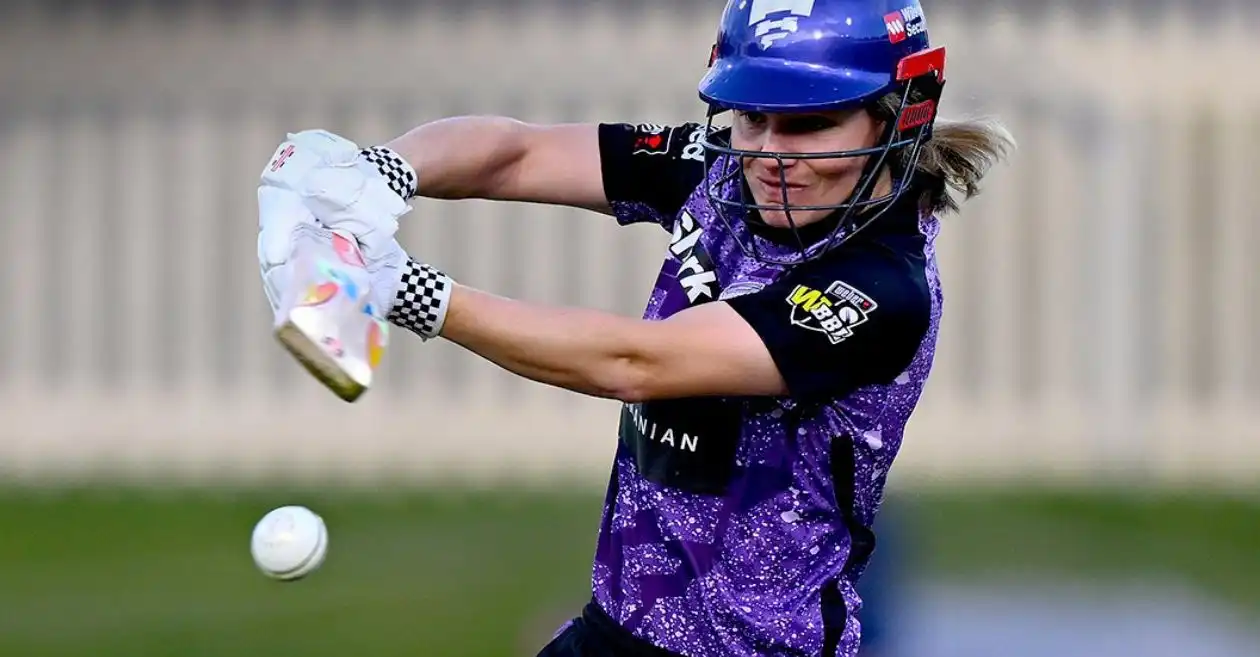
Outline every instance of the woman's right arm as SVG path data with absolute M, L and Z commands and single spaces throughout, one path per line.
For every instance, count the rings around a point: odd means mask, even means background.
M 595 123 L 543 125 L 531 124 L 505 117 L 487 116 L 464 116 L 442 119 L 421 125 L 385 144 L 407 160 L 417 172 L 419 196 L 441 199 L 484 199 L 529 202 L 570 206 L 611 214 L 603 181 L 598 127 Z

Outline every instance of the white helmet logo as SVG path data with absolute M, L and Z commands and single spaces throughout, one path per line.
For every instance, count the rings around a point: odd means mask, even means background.
M 815 0 L 752 0 L 749 21 L 749 26 L 755 26 L 755 35 L 763 48 L 768 48 L 778 40 L 796 32 L 798 28 L 797 22 L 799 17 L 809 17 L 812 13 Z M 790 13 L 790 15 L 772 19 L 768 18 L 772 14 Z

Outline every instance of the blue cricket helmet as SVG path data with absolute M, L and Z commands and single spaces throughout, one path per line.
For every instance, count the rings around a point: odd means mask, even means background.
M 918 0 L 729 0 L 722 16 L 708 71 L 698 85 L 699 96 L 709 107 L 710 129 L 713 115 L 729 110 L 766 113 L 831 111 L 863 107 L 876 111 L 886 126 L 882 144 L 860 150 L 802 154 L 736 150 L 706 138 L 702 143 L 711 154 L 728 156 L 721 165 L 729 169 L 719 183 L 741 182 L 740 200 L 717 190 L 724 185 L 705 185 L 720 217 L 731 227 L 736 213 L 746 222 L 758 223 L 756 210 L 784 210 L 797 237 L 798 253 L 790 263 L 824 252 L 857 230 L 850 220 L 860 216 L 869 222 L 907 190 L 920 147 L 929 140 L 944 79 L 945 50 L 931 47 L 924 13 Z M 759 205 L 752 203 L 739 166 L 730 166 L 734 160 L 751 157 L 787 159 L 869 157 L 865 174 L 847 201 L 831 206 L 801 206 L 794 209 L 829 209 L 838 211 L 829 223 L 835 226 L 822 249 L 804 241 L 792 220 L 786 190 L 780 205 Z M 871 198 L 881 168 L 892 166 L 895 181 L 892 193 Z M 891 94 L 899 94 L 901 102 L 895 113 L 882 114 L 878 102 Z M 758 253 L 750 237 L 751 254 L 767 261 L 776 261 Z M 712 164 L 722 158 L 705 158 Z
M 922 9 L 917 0 L 730 0 L 722 16 L 710 70 L 699 84 L 699 96 L 713 107 L 764 112 L 839 109 L 875 99 L 895 89 L 898 83 L 896 72 L 901 60 L 929 48 L 929 39 Z

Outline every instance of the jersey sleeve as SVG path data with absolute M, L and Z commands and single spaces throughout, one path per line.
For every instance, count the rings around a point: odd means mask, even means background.
M 760 335 L 785 381 L 791 395 L 799 400 L 816 401 L 845 396 L 862 386 L 890 383 L 910 365 L 930 324 L 931 296 L 921 267 L 878 254 L 860 254 L 855 257 L 825 264 L 813 263 L 803 265 L 779 281 L 756 292 L 726 300 Z
M 698 142 L 706 129 L 702 124 L 688 123 L 672 126 L 645 124 L 607 123 L 598 125 L 602 180 L 606 196 L 620 224 L 654 222 L 671 231 L 676 216 L 688 198 L 704 178 L 704 149 Z

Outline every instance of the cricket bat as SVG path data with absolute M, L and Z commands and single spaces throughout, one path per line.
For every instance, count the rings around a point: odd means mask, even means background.
M 279 343 L 315 378 L 346 402 L 354 402 L 371 387 L 374 373 L 381 361 L 388 344 L 389 325 L 370 301 L 371 279 L 354 238 L 335 233 L 330 236 L 304 231 L 295 239 L 288 278 L 275 319 L 274 334 Z

